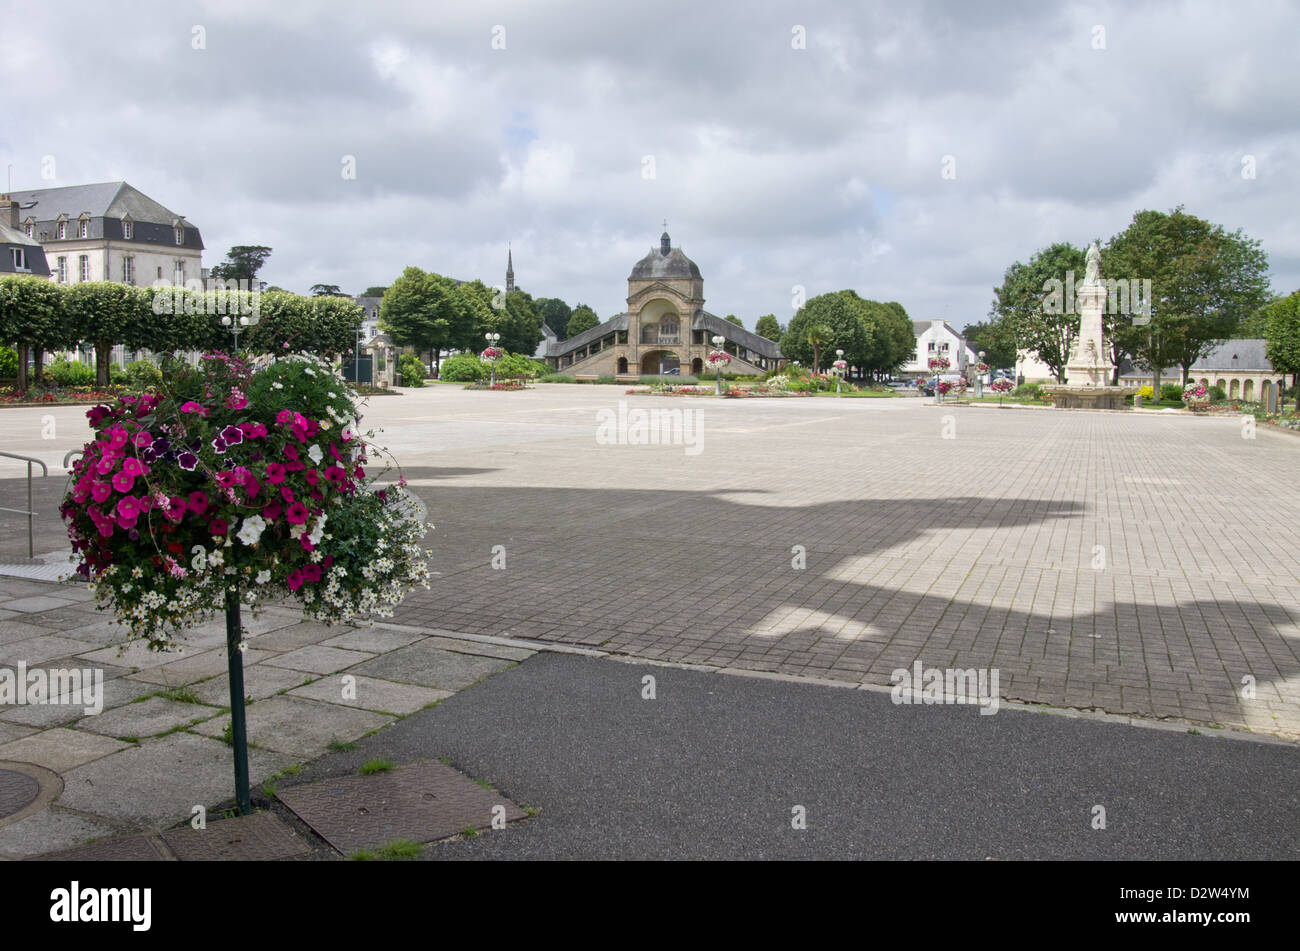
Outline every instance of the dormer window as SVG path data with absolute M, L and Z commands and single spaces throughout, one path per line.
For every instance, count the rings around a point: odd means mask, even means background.
M 78 227 L 77 238 L 89 238 L 89 218 L 83 215 L 78 222 Z
M 59 220 L 56 225 L 56 238 L 62 240 L 67 238 L 67 224 L 66 220 Z
M 176 245 L 184 245 L 185 232 L 183 227 L 179 225 L 174 228 L 174 236 Z
M 133 237 L 133 221 L 128 217 L 123 219 L 122 220 L 122 226 L 123 238 L 130 241 Z
M 34 221 L 29 220 L 25 223 L 24 230 L 27 237 L 33 237 L 34 227 Z

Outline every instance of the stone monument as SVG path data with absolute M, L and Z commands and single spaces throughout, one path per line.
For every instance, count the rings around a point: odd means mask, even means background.
M 1137 394 L 1139 388 L 1110 385 L 1116 367 L 1109 358 L 1104 339 L 1103 314 L 1109 292 L 1100 277 L 1100 250 L 1095 240 L 1087 251 L 1085 276 L 1075 295 L 1080 313 L 1079 331 L 1075 338 L 1066 367 L 1066 384 L 1045 386 L 1044 391 L 1051 395 L 1056 408 L 1128 409 L 1125 398 Z

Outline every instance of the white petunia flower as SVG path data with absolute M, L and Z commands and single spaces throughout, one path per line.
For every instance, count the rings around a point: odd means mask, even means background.
M 241 542 L 250 546 L 256 544 L 267 526 L 266 522 L 260 516 L 254 515 L 245 518 L 237 536 Z
M 319 445 L 312 445 L 309 449 L 307 454 L 315 465 L 319 465 L 323 458 L 323 452 Z

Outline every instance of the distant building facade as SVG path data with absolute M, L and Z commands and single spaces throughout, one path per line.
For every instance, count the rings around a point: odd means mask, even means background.
M 708 354 L 714 349 L 713 336 L 724 337 L 724 349 L 733 356 L 728 372 L 759 375 L 779 365 L 784 359 L 777 344 L 704 310 L 703 278 L 697 265 L 671 244 L 668 232 L 662 233 L 660 244 L 635 264 L 628 278 L 627 311 L 562 342 L 545 328 L 537 355 L 557 370 L 577 376 L 685 374 L 704 374 Z
M 1266 355 L 1266 341 L 1261 338 L 1242 338 L 1221 341 L 1189 368 L 1188 380 L 1222 388 L 1228 398 L 1252 402 L 1260 400 L 1264 384 L 1285 387 L 1285 374 L 1274 370 Z M 1120 385 L 1144 386 L 1154 384 L 1151 370 L 1141 368 L 1126 359 L 1120 369 Z M 1182 381 L 1182 371 L 1180 366 L 1161 370 L 1161 383 Z
M 0 274 L 12 274 L 48 277 L 49 271 L 44 252 L 39 242 L 28 235 L 21 226 L 19 204 L 4 195 L 0 195 Z
M 18 205 L 18 226 L 24 236 L 42 246 L 50 279 L 65 284 L 93 281 L 110 281 L 146 287 L 162 279 L 180 285 L 189 280 L 201 281 L 204 277 L 201 260 L 203 245 L 199 228 L 123 181 L 60 187 L 11 192 L 9 198 Z
M 965 374 L 967 369 L 978 363 L 978 355 L 969 345 L 963 335 L 959 333 L 944 320 L 913 321 L 913 329 L 916 340 L 916 348 L 910 360 L 900 368 L 897 375 L 915 378 L 930 376 L 929 360 L 933 358 L 946 358 L 949 362 L 949 369 L 944 372 Z

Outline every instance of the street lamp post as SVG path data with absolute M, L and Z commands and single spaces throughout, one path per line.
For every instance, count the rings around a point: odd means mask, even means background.
M 837 358 L 832 367 L 832 369 L 836 376 L 836 390 L 837 394 L 841 393 L 841 385 L 844 374 L 847 368 L 847 364 L 843 359 L 844 349 L 836 349 Z
M 487 342 L 489 350 L 495 349 L 497 343 L 500 339 L 500 334 L 491 332 L 484 335 Z M 495 387 L 495 370 L 496 356 L 488 358 L 490 369 L 490 386 Z
M 362 329 L 359 325 L 356 331 L 356 339 L 354 347 L 354 386 L 359 389 L 360 385 L 359 372 L 359 351 Z
M 977 366 L 976 385 L 976 399 L 981 399 L 983 387 L 983 373 Z M 985 351 L 978 351 L 979 365 L 983 367 L 985 360 Z
M 241 316 L 234 318 L 228 315 L 221 318 L 221 324 L 228 329 L 233 334 L 234 340 L 234 351 L 238 354 L 238 342 L 239 336 L 248 324 L 248 317 Z

